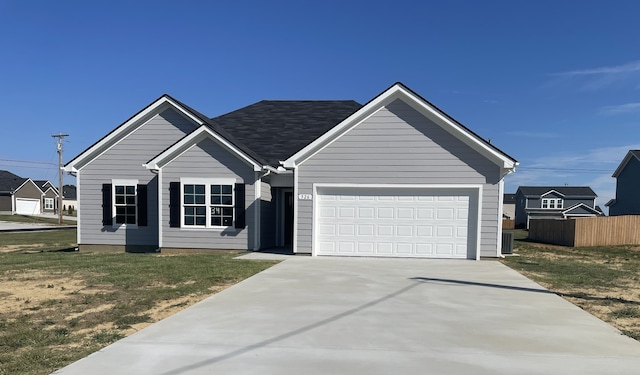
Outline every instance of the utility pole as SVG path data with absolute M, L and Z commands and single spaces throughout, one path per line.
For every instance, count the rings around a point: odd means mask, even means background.
M 69 134 L 64 134 L 60 132 L 51 136 L 54 138 L 57 138 L 58 167 L 59 186 L 58 207 L 59 224 L 63 224 L 63 214 L 62 210 L 63 204 L 63 171 L 62 167 L 63 153 L 63 138 L 69 136 Z

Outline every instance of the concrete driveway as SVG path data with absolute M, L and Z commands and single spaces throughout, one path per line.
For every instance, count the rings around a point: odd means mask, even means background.
M 615 329 L 495 261 L 470 261 L 293 257 L 265 271 L 108 347 L 55 373 L 65 374 L 434 374 L 637 374 L 640 367 L 640 343 L 622 335 Z

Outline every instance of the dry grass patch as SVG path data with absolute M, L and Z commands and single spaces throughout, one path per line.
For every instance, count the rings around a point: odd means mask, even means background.
M 177 312 L 217 292 L 273 265 L 276 262 L 237 260 L 233 259 L 237 252 L 185 255 L 168 257 L 149 254 L 96 254 L 72 252 L 44 252 L 34 254 L 12 253 L 0 253 L 0 360 L 0 374 L 48 374 L 113 342 Z

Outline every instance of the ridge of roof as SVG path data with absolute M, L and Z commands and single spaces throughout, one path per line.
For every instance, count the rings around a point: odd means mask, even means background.
M 516 189 L 526 196 L 535 195 L 541 195 L 550 191 L 554 190 L 566 196 L 592 196 L 597 197 L 597 194 L 588 186 L 521 186 Z
M 16 175 L 8 171 L 4 170 L 0 170 L 0 191 L 6 192 L 13 191 L 25 183 L 29 178 L 24 178 Z
M 277 167 L 279 163 L 303 148 L 363 106 L 353 100 L 262 100 L 257 102 L 216 117 L 212 119 L 240 142 L 264 158 L 267 164 Z

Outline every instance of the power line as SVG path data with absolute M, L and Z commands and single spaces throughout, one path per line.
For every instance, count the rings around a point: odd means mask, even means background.
M 57 165 L 56 163 L 39 161 L 18 160 L 13 159 L 0 159 L 0 161 L 5 162 L 12 162 L 21 163 L 32 164 L 51 165 L 55 166 Z
M 552 171 L 566 171 L 584 173 L 613 173 L 613 169 L 590 169 L 568 168 L 562 168 L 540 167 L 529 167 L 523 166 L 525 167 L 517 167 L 517 169 L 533 170 Z

